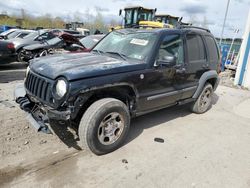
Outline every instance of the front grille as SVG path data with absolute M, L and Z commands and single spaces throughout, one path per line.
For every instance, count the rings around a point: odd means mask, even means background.
M 26 89 L 28 92 L 28 93 L 37 98 L 41 100 L 44 102 L 50 103 L 52 99 L 52 83 L 47 80 L 46 79 L 35 74 L 30 71 L 27 76 L 26 78 L 25 85 Z

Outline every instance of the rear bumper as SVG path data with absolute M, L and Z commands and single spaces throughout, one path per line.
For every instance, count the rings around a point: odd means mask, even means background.
M 49 123 L 51 119 L 61 121 L 66 121 L 70 119 L 70 110 L 60 111 L 55 110 L 44 106 L 42 104 L 38 104 L 31 101 L 27 95 L 23 84 L 21 84 L 16 86 L 16 88 L 14 92 L 14 97 L 15 101 L 19 104 L 21 109 L 25 111 L 26 115 L 26 118 L 33 127 L 38 131 L 40 131 L 46 133 L 51 133 Z
M 13 57 L 17 54 L 13 51 L 0 51 L 0 57 L 2 58 Z

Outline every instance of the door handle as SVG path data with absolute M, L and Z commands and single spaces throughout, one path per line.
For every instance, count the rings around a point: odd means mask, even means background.
M 186 69 L 184 68 L 179 68 L 181 69 L 176 69 L 176 73 L 182 74 L 186 72 Z

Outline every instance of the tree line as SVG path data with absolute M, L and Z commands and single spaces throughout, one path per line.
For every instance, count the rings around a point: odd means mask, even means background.
M 82 16 L 84 15 L 80 15 L 80 13 L 76 12 L 75 13 L 72 18 L 67 19 L 67 22 L 62 18 L 58 16 L 56 17 L 51 16 L 50 14 L 46 14 L 41 16 L 34 16 L 27 14 L 22 8 L 21 10 L 21 16 L 14 15 L 9 14 L 6 12 L 2 12 L 0 15 L 0 25 L 4 25 L 15 26 L 22 28 L 29 29 L 35 29 L 40 27 L 45 28 L 65 28 L 65 24 L 68 22 L 84 22 L 84 28 L 89 29 L 93 32 L 97 29 L 101 31 L 102 32 L 107 32 L 111 26 L 113 26 L 118 25 L 117 21 L 113 20 L 113 19 L 107 24 L 104 20 L 103 15 L 99 12 L 96 13 L 96 15 L 91 14 L 87 12 L 86 12 L 84 20 L 88 20 L 87 21 L 83 21 Z

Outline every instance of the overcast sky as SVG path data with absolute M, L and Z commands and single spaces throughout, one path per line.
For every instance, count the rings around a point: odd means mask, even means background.
M 220 36 L 224 16 L 227 2 L 227 0 L 174 0 L 159 0 L 155 1 L 149 0 L 66 0 L 0 0 L 0 12 L 6 11 L 9 13 L 20 14 L 20 9 L 22 8 L 31 15 L 39 16 L 38 15 L 50 14 L 53 16 L 60 16 L 66 19 L 74 18 L 75 11 L 84 19 L 86 10 L 89 10 L 91 14 L 96 14 L 96 10 L 102 13 L 106 21 L 113 19 L 118 20 L 122 19 L 118 15 L 119 9 L 129 5 L 140 5 L 149 8 L 157 8 L 157 12 L 158 14 L 162 13 L 169 14 L 176 16 L 183 16 L 183 21 L 187 22 L 191 19 L 199 22 L 203 22 L 205 16 L 209 28 L 215 36 Z M 224 37 L 232 37 L 234 34 L 234 29 L 239 29 L 240 31 L 236 37 L 242 37 L 247 19 L 248 12 L 250 9 L 250 0 L 231 0 L 227 19 Z

